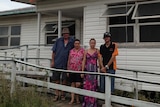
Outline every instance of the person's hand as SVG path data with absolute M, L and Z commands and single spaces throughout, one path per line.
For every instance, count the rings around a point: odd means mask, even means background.
M 81 74 L 81 78 L 84 78 L 84 74 Z
M 54 66 L 54 61 L 52 61 L 51 66 L 52 69 Z
M 106 68 L 104 67 L 102 67 L 101 70 L 102 73 L 106 73 Z
M 67 73 L 67 77 L 69 77 L 69 73 Z

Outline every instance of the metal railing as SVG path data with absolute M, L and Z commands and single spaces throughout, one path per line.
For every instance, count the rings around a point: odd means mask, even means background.
M 143 101 L 136 99 L 127 98 L 113 95 L 111 95 L 111 77 L 124 79 L 136 82 L 140 82 L 145 83 L 152 84 L 160 86 L 160 83 L 156 82 L 154 82 L 146 80 L 134 78 L 123 76 L 110 74 L 106 73 L 88 72 L 83 72 L 84 74 L 97 75 L 101 75 L 105 76 L 106 83 L 105 86 L 105 93 L 95 92 L 87 90 L 76 88 L 71 87 L 57 84 L 53 83 L 52 83 L 49 81 L 43 81 L 30 78 L 24 77 L 16 74 L 21 73 L 16 70 L 16 64 L 19 63 L 28 66 L 36 67 L 37 68 L 46 70 L 46 76 L 47 74 L 49 78 L 49 73 L 56 71 L 60 72 L 77 73 L 83 73 L 79 71 L 74 72 L 76 71 L 65 70 L 57 69 L 46 67 L 44 67 L 39 65 L 33 64 L 15 59 L 12 60 L 0 60 L 0 63 L 5 64 L 10 63 L 12 64 L 11 79 L 11 95 L 15 90 L 15 82 L 18 81 L 27 83 L 32 84 L 39 86 L 45 87 L 47 88 L 56 89 L 68 92 L 74 92 L 74 93 L 82 95 L 87 96 L 95 97 L 96 98 L 105 100 L 105 107 L 111 107 L 111 102 L 113 102 L 121 104 L 129 105 L 133 105 L 137 107 L 160 107 L 160 104 Z M 24 74 L 28 74 L 27 72 Z

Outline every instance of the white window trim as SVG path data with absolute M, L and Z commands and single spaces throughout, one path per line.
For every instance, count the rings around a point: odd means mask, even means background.
M 21 24 L 15 24 L 11 25 L 0 25 L 0 27 L 8 27 L 8 35 L 1 35 L 0 38 L 4 38 L 7 37 L 8 39 L 8 45 L 6 46 L 0 46 L 1 47 L 12 47 L 11 44 L 11 38 L 13 38 L 20 37 L 21 39 L 21 34 L 19 35 L 11 35 L 11 27 L 14 26 L 20 26 L 21 28 Z M 21 29 L 20 29 L 21 31 L 23 30 Z M 20 43 L 21 45 L 21 40 Z
M 108 10 L 106 9 L 105 11 L 101 16 L 100 18 L 105 18 L 114 17 L 123 16 L 127 16 L 131 13 L 134 8 L 135 5 L 129 5 L 127 6 L 131 6 L 131 7 L 126 14 L 122 14 L 108 15 L 104 15 L 104 13 Z M 107 8 L 109 9 L 110 8 L 114 8 L 125 7 L 127 5 L 123 5 L 119 6 L 111 6 Z
M 142 2 L 136 3 L 136 4 L 132 17 L 132 19 L 142 19 L 155 18 L 160 18 L 160 15 L 148 16 L 143 16 L 137 17 L 136 14 L 138 10 L 138 6 L 142 4 L 146 4 L 155 3 L 160 3 L 159 1 L 149 1 L 147 2 Z

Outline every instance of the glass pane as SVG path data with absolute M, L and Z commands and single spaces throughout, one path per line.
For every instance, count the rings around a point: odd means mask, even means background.
M 108 8 L 104 14 L 105 15 L 110 15 L 123 14 L 127 14 L 127 13 L 131 7 L 132 6 L 127 6 L 125 7 L 112 8 Z
M 8 35 L 8 27 L 0 27 L 0 35 Z
M 121 43 L 128 42 L 133 42 L 134 39 L 133 34 L 133 26 L 128 26 L 130 27 L 112 27 L 111 26 L 110 31 L 112 35 L 112 41 L 115 42 Z M 126 36 L 126 32 L 127 30 L 127 34 Z
M 0 38 L 0 46 L 8 46 L 8 37 L 4 37 L 6 38 Z
M 20 37 L 15 37 L 13 38 L 12 36 L 11 41 L 11 46 L 19 46 L 20 44 Z
M 110 25 L 119 24 L 133 23 L 136 23 L 134 22 L 136 21 L 131 19 L 132 15 L 131 13 L 129 16 L 124 16 L 114 17 L 110 17 L 109 19 L 109 23 Z
M 147 16 L 151 16 L 160 15 L 160 3 L 151 3 L 147 4 L 141 4 L 138 6 L 138 10 L 136 16 L 136 17 Z
M 55 31 L 55 28 L 57 28 L 57 24 L 48 24 L 45 26 L 45 30 L 48 31 Z
M 47 44 L 54 44 L 54 43 L 58 37 L 59 36 L 47 36 Z
M 21 33 L 21 26 L 11 26 L 11 35 L 20 35 Z
M 72 24 L 72 25 L 68 27 L 70 31 L 70 35 L 73 35 L 71 36 L 75 35 L 75 24 Z
M 149 25 L 145 26 L 140 26 L 140 42 L 160 42 L 160 35 L 159 37 L 160 31 L 160 25 Z

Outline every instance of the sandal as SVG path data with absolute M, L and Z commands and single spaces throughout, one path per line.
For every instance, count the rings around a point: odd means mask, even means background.
M 59 96 L 56 95 L 53 100 L 54 101 L 58 101 L 59 100 Z
M 69 104 L 70 105 L 74 104 L 74 101 L 70 101 Z
M 66 100 L 66 97 L 63 95 L 61 95 L 61 100 L 64 101 Z
M 75 102 L 78 104 L 80 104 L 80 101 Z

